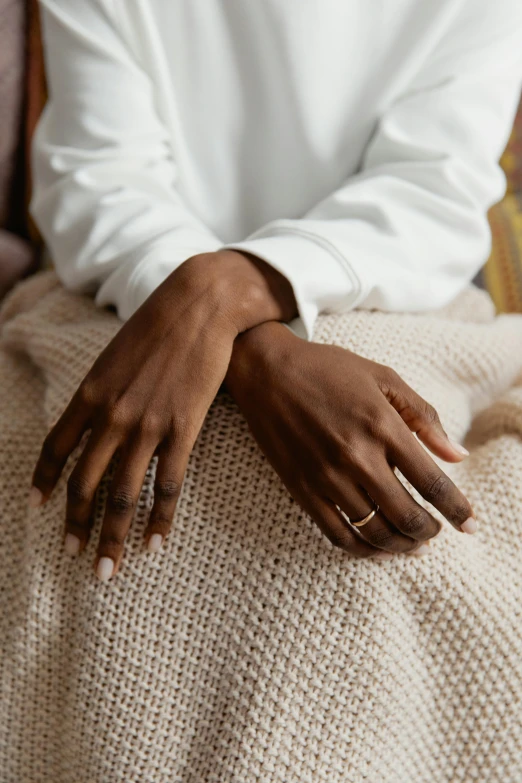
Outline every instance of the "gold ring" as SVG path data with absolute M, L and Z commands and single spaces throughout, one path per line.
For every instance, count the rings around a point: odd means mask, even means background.
M 372 510 L 362 519 L 358 521 L 350 520 L 353 525 L 357 527 L 361 527 L 368 523 L 376 514 L 380 507 L 376 504 L 373 510 Z
M 379 506 L 375 503 L 373 508 L 365 517 L 360 520 L 356 521 L 350 518 L 340 509 L 341 513 L 349 523 L 357 527 L 361 527 L 368 523 L 376 514 L 379 510 Z

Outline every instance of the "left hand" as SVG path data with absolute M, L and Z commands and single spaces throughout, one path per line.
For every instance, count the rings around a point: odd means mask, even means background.
M 280 323 L 265 323 L 237 337 L 226 378 L 226 386 L 238 405 L 260 447 L 294 499 L 315 522 L 332 544 L 353 556 L 389 558 L 396 553 L 426 554 L 428 541 L 441 531 L 441 523 L 412 496 L 395 475 L 396 467 L 426 501 L 431 504 L 459 531 L 472 534 L 477 527 L 473 510 L 467 498 L 431 458 L 419 441 L 440 458 L 450 462 L 460 462 L 468 452 L 449 439 L 434 408 L 420 396 L 393 370 L 338 346 L 302 340 Z M 374 512 L 364 527 L 357 526 L 370 512 Z
M 158 457 L 153 506 L 145 536 L 151 551 L 157 551 L 170 528 L 190 453 L 208 410 L 226 374 L 236 335 L 263 320 L 292 318 L 296 304 L 290 284 L 272 268 L 256 259 L 235 251 L 225 250 L 189 258 L 164 281 L 122 328 L 97 359 L 64 412 L 45 439 L 34 473 L 29 505 L 36 506 L 46 501 L 55 487 L 68 458 L 88 429 L 91 435 L 68 481 L 65 534 L 65 545 L 69 554 L 79 554 L 86 546 L 90 532 L 90 519 L 96 490 L 115 452 L 120 458 L 111 483 L 94 566 L 100 579 L 108 579 L 119 570 L 126 538 L 150 460 L 156 453 Z

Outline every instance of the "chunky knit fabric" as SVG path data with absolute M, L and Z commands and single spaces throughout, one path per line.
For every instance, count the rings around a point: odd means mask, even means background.
M 470 459 L 447 470 L 471 499 L 481 527 L 474 537 L 445 528 L 426 559 L 401 556 L 386 562 L 355 560 L 333 547 L 291 498 L 260 452 L 235 404 L 226 393 L 217 396 L 192 454 L 172 530 L 160 555 L 151 555 L 142 548 L 143 527 L 152 502 L 153 463 L 147 476 L 119 575 L 101 584 L 91 570 L 107 486 L 100 489 L 92 538 L 79 560 L 68 559 L 61 546 L 68 467 L 51 501 L 41 509 L 26 510 L 31 473 L 44 436 L 103 347 L 119 328 L 116 317 L 63 290 L 52 273 L 43 273 L 19 286 L 4 306 L 0 377 L 0 596 L 1 708 L 0 713 L 0 778 L 3 783 L 343 783 L 519 783 L 522 779 L 522 537 L 522 316 L 494 317 L 488 295 L 470 290 L 442 314 L 404 315 L 361 312 L 319 317 L 314 340 L 340 344 L 393 367 L 438 409 L 452 438 L 467 436 Z

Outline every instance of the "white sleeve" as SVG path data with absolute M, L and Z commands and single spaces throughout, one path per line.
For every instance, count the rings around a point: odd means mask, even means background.
M 124 321 L 177 266 L 196 253 L 217 250 L 222 244 L 183 203 L 176 190 L 177 172 L 168 141 L 168 134 L 155 109 L 153 85 L 129 51 L 98 0 L 40 0 L 50 98 L 36 132 L 33 146 L 34 190 L 30 209 L 51 253 L 58 274 L 66 286 L 77 291 L 97 291 L 97 304 L 114 304 Z
M 232 247 L 247 250 L 278 268 L 293 285 L 301 317 L 292 326 L 310 339 L 318 312 L 342 311 L 356 307 L 395 311 L 421 311 L 445 305 L 465 287 L 489 256 L 491 240 L 486 210 L 505 194 L 505 178 L 498 164 L 513 122 L 522 82 L 522 1 L 465 0 L 445 36 L 427 56 L 415 77 L 383 115 L 365 152 L 362 169 L 300 219 L 274 221 Z

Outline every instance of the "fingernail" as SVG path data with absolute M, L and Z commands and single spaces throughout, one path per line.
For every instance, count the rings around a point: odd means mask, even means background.
M 71 556 L 75 556 L 79 554 L 80 548 L 81 543 L 79 538 L 72 534 L 68 533 L 65 538 L 64 545 L 65 550 L 67 554 Z
M 112 558 L 106 557 L 101 557 L 98 563 L 96 573 L 98 577 L 101 581 L 106 581 L 110 579 L 113 573 L 114 567 L 114 562 Z
M 152 535 L 149 540 L 147 547 L 149 552 L 153 553 L 157 553 L 161 549 L 163 538 L 161 534 L 156 533 Z
M 29 495 L 28 499 L 28 503 L 29 507 L 34 508 L 40 506 L 43 500 L 43 493 L 36 487 L 32 485 Z
M 394 556 L 393 553 L 383 551 L 378 553 L 374 555 L 374 559 L 383 560 L 388 560 L 393 559 Z
M 469 517 L 461 526 L 461 531 L 468 534 L 473 534 L 477 531 L 478 527 L 476 520 L 473 517 Z
M 458 443 L 450 439 L 449 438 L 449 442 L 456 452 L 465 457 L 469 456 L 470 453 L 465 447 Z
M 420 547 L 410 553 L 413 556 L 424 556 L 430 553 L 430 547 L 427 543 L 423 543 Z

